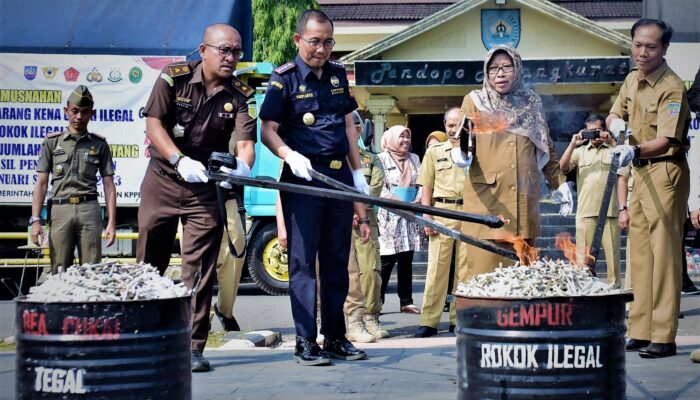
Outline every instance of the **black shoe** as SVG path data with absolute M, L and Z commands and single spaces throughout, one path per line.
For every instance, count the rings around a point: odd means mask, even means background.
M 218 309 L 218 305 L 215 303 L 213 309 L 215 314 L 221 323 L 225 331 L 239 331 L 241 330 L 235 318 L 235 317 L 228 318 Z
M 448 301 L 446 301 L 443 308 L 443 312 L 449 312 L 450 310 L 450 302 Z
M 323 353 L 332 358 L 347 360 L 361 360 L 367 358 L 367 354 L 363 351 L 356 348 L 344 337 L 334 338 L 327 335 L 324 337 Z
M 437 334 L 437 329 L 432 327 L 424 326 L 420 326 L 419 328 L 414 335 L 414 337 L 420 338 L 424 338 L 433 336 Z
M 456 326 L 451 324 L 450 324 L 448 328 L 448 332 L 450 333 L 454 333 L 455 331 Z
M 699 289 L 692 283 L 688 283 L 690 284 L 685 284 L 682 286 L 681 293 L 683 294 L 692 295 L 696 295 L 700 294 L 700 289 Z
M 651 342 L 648 340 L 643 340 L 633 339 L 631 338 L 627 340 L 626 347 L 626 351 L 636 351 L 643 348 L 647 347 Z
M 684 319 L 685 317 L 683 313 L 679 313 L 678 318 L 679 319 Z
M 640 357 L 645 358 L 662 358 L 676 355 L 676 343 L 650 343 L 646 348 L 640 349 L 638 353 Z
M 208 360 L 202 355 L 202 352 L 193 350 L 191 353 L 191 372 L 207 372 L 211 370 L 210 364 Z
M 297 363 L 308 366 L 323 365 L 330 365 L 330 359 L 325 355 L 322 352 L 315 340 L 309 340 L 303 337 L 297 336 L 294 357 Z

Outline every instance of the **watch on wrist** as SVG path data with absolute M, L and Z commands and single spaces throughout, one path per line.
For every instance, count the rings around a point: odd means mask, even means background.
M 370 222 L 369 219 L 359 219 L 358 223 L 361 224 L 368 224 L 368 226 Z
M 620 212 L 628 210 L 628 207 L 626 206 L 619 206 L 618 208 L 618 212 Z
M 31 216 L 29 219 L 29 225 L 31 225 L 36 222 L 38 221 L 39 223 L 42 219 L 42 218 L 38 216 Z
M 184 155 L 183 153 L 178 151 L 170 156 L 168 160 L 172 166 L 176 166 L 180 159 L 184 157 Z
M 641 149 L 640 145 L 635 145 L 634 148 L 634 152 L 633 159 L 637 159 L 639 158 L 641 153 Z

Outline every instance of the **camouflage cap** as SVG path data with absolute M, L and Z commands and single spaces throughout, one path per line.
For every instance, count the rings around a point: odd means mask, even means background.
M 94 105 L 94 101 L 92 95 L 88 89 L 85 85 L 80 85 L 69 95 L 68 102 L 76 106 L 81 107 L 91 107 Z

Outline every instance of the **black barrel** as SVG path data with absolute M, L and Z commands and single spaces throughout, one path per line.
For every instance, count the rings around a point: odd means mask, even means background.
M 18 399 L 191 399 L 190 340 L 190 297 L 142 301 L 74 303 L 39 303 L 18 300 L 16 317 L 18 332 L 16 338 L 16 393 Z
M 457 334 L 459 399 L 513 399 L 564 400 L 625 399 L 625 302 L 631 300 L 631 293 L 600 296 L 539 298 L 535 299 L 495 299 L 456 297 L 458 325 Z

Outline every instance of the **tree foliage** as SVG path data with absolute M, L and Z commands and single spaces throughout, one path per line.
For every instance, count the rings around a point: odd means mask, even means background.
M 253 61 L 265 61 L 280 65 L 294 58 L 297 51 L 292 38 L 296 30 L 296 21 L 301 12 L 307 9 L 319 9 L 316 0 L 252 0 L 253 26 Z

